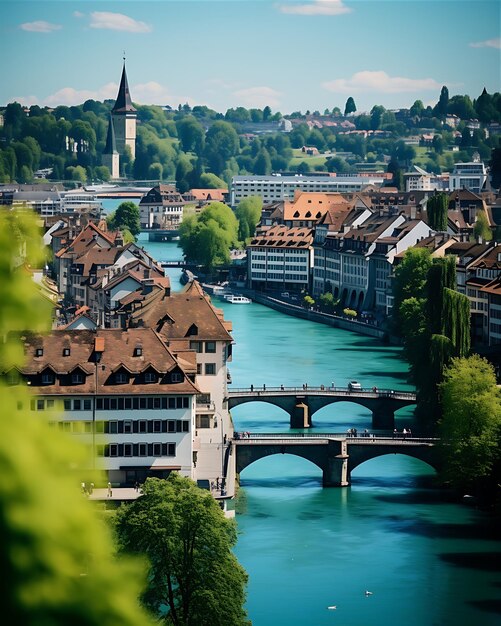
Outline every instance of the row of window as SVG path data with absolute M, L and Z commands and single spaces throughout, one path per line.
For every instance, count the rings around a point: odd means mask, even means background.
M 190 420 L 149 420 L 141 419 L 139 420 L 111 420 L 107 421 L 99 420 L 95 422 L 89 421 L 53 421 L 49 422 L 50 427 L 59 429 L 65 432 L 82 433 L 93 433 L 93 424 L 95 424 L 95 433 L 106 434 L 141 434 L 164 433 L 184 433 L 189 432 Z
M 131 443 L 100 445 L 96 447 L 97 456 L 106 457 L 161 457 L 168 456 L 172 457 L 176 455 L 176 444 L 171 442 L 159 443 L 143 443 L 135 444 Z
M 190 400 L 188 396 L 138 397 L 135 396 L 131 397 L 104 398 L 98 397 L 96 400 L 96 410 L 147 410 L 188 409 L 190 406 Z M 71 399 L 67 398 L 62 401 L 62 408 L 66 411 L 88 411 L 92 409 L 92 400 L 77 398 Z M 39 411 L 57 409 L 55 398 L 38 398 L 31 400 L 31 409 Z

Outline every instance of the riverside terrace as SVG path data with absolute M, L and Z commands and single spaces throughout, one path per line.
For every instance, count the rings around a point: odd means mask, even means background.
M 351 472 L 359 465 L 369 460 L 380 456 L 392 454 L 402 454 L 419 459 L 439 472 L 440 466 L 439 439 L 429 438 L 396 438 L 375 436 L 348 438 L 344 435 L 331 433 L 327 434 L 314 434 L 246 433 L 245 437 L 236 438 L 232 441 L 235 451 L 237 476 L 254 462 L 265 457 L 278 454 L 292 454 L 306 459 L 318 466 L 322 471 L 323 487 L 347 487 L 351 481 Z
M 262 388 L 253 387 L 233 389 L 227 393 L 228 408 L 231 409 L 242 404 L 250 402 L 266 402 L 284 409 L 290 416 L 290 428 L 308 428 L 312 426 L 312 417 L 315 412 L 328 405 L 338 402 L 351 402 L 364 406 L 372 412 L 372 430 L 393 430 L 395 426 L 394 412 L 406 406 L 416 404 L 416 393 L 374 388 L 366 389 L 354 389 L 322 386 L 318 387 L 311 387 L 306 384 L 302 387 L 268 387 L 264 384 Z

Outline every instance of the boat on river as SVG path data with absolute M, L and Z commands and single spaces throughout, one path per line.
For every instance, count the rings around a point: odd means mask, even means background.
M 226 301 L 231 303 L 234 304 L 250 304 L 252 301 L 248 298 L 241 295 L 235 295 L 231 295 L 225 296 Z

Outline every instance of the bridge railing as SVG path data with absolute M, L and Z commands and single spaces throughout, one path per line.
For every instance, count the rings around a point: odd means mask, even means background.
M 345 432 L 343 433 L 263 433 L 235 432 L 233 440 L 238 441 L 247 442 L 263 440 L 273 440 L 277 442 L 286 442 L 291 440 L 336 439 L 345 439 L 351 443 L 369 443 L 373 442 L 384 443 L 396 443 L 401 444 L 402 442 L 419 443 L 436 443 L 440 441 L 440 438 L 403 435 L 402 433 L 390 434 L 359 433 L 356 437 Z
M 266 394 L 300 394 L 305 393 L 322 395 L 329 394 L 345 396 L 355 396 L 384 397 L 415 400 L 417 395 L 413 392 L 409 392 L 397 390 L 381 389 L 376 387 L 357 389 L 351 389 L 346 387 L 320 386 L 314 386 L 307 385 L 299 387 L 287 387 L 283 386 L 275 387 L 264 386 L 260 387 L 256 386 L 241 388 L 233 388 L 228 391 L 228 397 L 234 396 Z

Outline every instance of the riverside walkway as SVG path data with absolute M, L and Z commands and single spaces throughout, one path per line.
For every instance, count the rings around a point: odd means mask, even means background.
M 350 485 L 351 479 L 351 472 L 359 465 L 371 459 L 388 454 L 402 454 L 416 458 L 426 463 L 438 471 L 440 467 L 440 457 L 437 444 L 441 441 L 435 438 L 405 437 L 400 433 L 394 437 L 365 435 L 354 437 L 339 433 L 295 433 L 291 434 L 269 433 L 236 433 L 232 443 L 235 449 L 237 474 L 241 473 L 248 466 L 259 459 L 278 454 L 292 454 L 306 459 L 318 466 L 322 471 L 324 487 L 338 487 Z
M 312 418 L 315 412 L 328 405 L 338 402 L 352 402 L 365 407 L 372 412 L 372 429 L 381 430 L 393 430 L 395 425 L 394 418 L 395 411 L 407 406 L 416 404 L 416 393 L 387 389 L 371 388 L 355 389 L 347 387 L 322 386 L 311 386 L 306 384 L 301 387 L 269 387 L 265 385 L 258 387 L 253 386 L 233 389 L 227 393 L 228 407 L 231 409 L 245 403 L 252 402 L 266 402 L 284 409 L 290 416 L 290 428 L 308 428 L 313 425 Z

